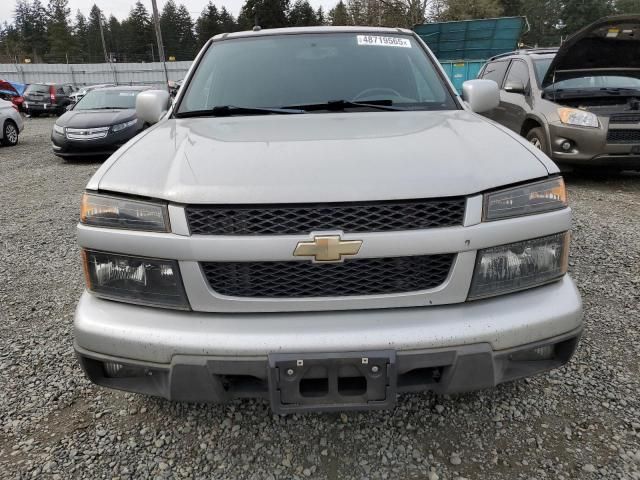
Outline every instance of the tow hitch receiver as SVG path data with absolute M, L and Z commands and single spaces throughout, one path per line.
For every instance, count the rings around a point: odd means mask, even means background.
M 376 351 L 372 352 L 358 352 L 319 354 L 269 354 L 269 385 L 271 405 L 274 412 L 281 414 L 310 411 L 332 411 L 378 409 L 392 408 L 396 401 L 396 360 L 394 351 Z

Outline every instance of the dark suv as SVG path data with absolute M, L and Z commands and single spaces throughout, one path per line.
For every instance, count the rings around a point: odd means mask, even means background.
M 516 51 L 491 58 L 479 73 L 479 78 L 493 80 L 500 86 L 500 103 L 498 107 L 483 114 L 523 136 L 558 163 L 576 168 L 585 167 L 599 167 L 611 170 L 640 169 L 640 54 L 640 15 L 627 15 L 602 19 L 575 34 L 558 49 L 533 49 Z
M 35 117 L 47 113 L 52 113 L 59 115 L 65 113 L 67 107 L 72 101 L 69 95 L 75 90 L 71 84 L 42 84 L 36 83 L 29 85 L 25 91 L 23 107 L 27 114 Z

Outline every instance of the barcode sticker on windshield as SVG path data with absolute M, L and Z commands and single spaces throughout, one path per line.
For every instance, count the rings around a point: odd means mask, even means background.
M 358 45 L 377 46 L 397 47 L 406 48 L 412 48 L 411 43 L 408 39 L 404 38 L 394 37 L 388 36 L 366 35 L 357 35 L 357 41 Z

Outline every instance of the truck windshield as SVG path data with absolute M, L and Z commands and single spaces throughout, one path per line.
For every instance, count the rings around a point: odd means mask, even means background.
M 312 34 L 268 35 L 250 38 L 239 38 L 214 42 L 204 56 L 197 68 L 177 111 L 177 116 L 216 109 L 234 107 L 239 114 L 266 114 L 275 112 L 248 111 L 252 108 L 257 109 L 299 108 L 313 112 L 336 111 L 335 105 L 340 105 L 341 112 L 349 109 L 385 111 L 402 110 L 451 110 L 459 107 L 423 48 L 410 35 L 390 34 L 337 33 L 333 34 Z M 395 107 L 386 109 L 363 105 L 369 101 Z M 324 111 L 322 104 L 332 105 Z

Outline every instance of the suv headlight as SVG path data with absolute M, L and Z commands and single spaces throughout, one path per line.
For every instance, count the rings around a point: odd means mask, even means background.
M 167 206 L 163 204 L 137 200 L 127 199 L 85 192 L 82 198 L 80 223 L 92 226 L 160 232 L 169 232 L 170 228 Z
M 82 250 L 83 262 L 87 289 L 99 297 L 131 303 L 179 309 L 190 309 L 181 279 L 177 262 L 172 260 L 146 258 L 86 250 Z
M 115 133 L 130 127 L 136 124 L 137 124 L 138 121 L 139 120 L 135 119 L 130 121 L 114 125 L 111 128 L 111 132 Z
M 553 177 L 551 179 L 488 193 L 484 197 L 483 221 L 499 220 L 512 217 L 542 213 L 567 207 L 567 198 L 565 185 L 562 177 Z
M 599 127 L 599 122 L 597 116 L 593 113 L 577 109 L 562 107 L 564 108 L 558 108 L 557 112 L 562 123 L 570 125 L 594 128 Z
M 62 135 L 65 135 L 65 128 L 57 124 L 54 124 L 53 129 L 56 133 L 58 133 Z
M 529 288 L 551 282 L 560 278 L 567 272 L 570 236 L 569 231 L 548 236 L 480 250 L 478 251 L 474 273 L 468 299 L 473 300 L 512 292 Z

